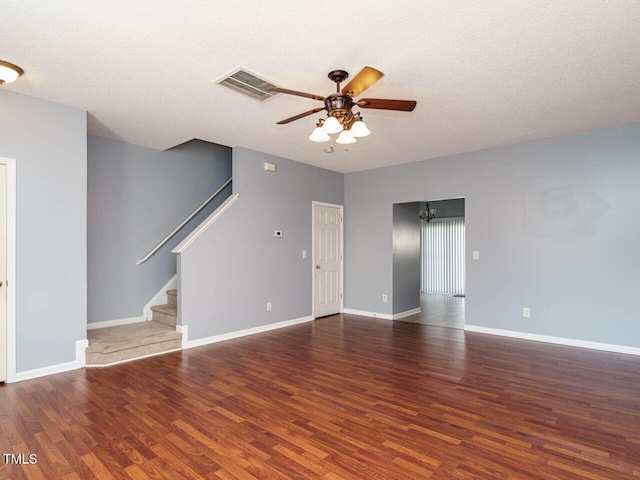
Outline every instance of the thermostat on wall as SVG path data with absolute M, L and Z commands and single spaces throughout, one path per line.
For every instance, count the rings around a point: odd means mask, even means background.
M 268 172 L 275 172 L 276 170 L 276 165 L 272 163 L 264 162 L 264 170 Z
M 281 237 L 283 236 L 283 232 L 280 230 L 275 230 L 274 233 L 274 237 Z

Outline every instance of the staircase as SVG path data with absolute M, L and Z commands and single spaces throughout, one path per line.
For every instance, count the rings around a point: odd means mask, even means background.
M 131 324 L 92 330 L 88 330 L 89 345 L 86 350 L 86 363 L 87 367 L 96 366 L 106 366 L 173 351 L 180 350 L 182 342 L 182 334 L 176 332 L 177 318 L 177 290 L 167 290 L 167 304 L 151 307 L 152 313 L 152 320 Z
M 163 305 L 153 306 L 151 308 L 152 312 L 152 321 L 154 321 L 175 328 L 177 324 L 177 290 L 166 290 L 167 300 L 167 304 Z

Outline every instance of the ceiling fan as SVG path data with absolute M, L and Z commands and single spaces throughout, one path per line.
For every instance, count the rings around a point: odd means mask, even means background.
M 415 109 L 417 102 L 412 100 L 402 100 L 366 98 L 358 100 L 354 99 L 379 80 L 385 74 L 371 67 L 365 66 L 346 86 L 341 89 L 341 83 L 348 78 L 349 74 L 343 70 L 335 70 L 328 73 L 328 78 L 336 83 L 336 92 L 325 97 L 313 94 L 276 87 L 270 89 L 270 91 L 309 98 L 324 102 L 324 107 L 318 107 L 278 122 L 276 124 L 286 124 L 313 114 L 323 110 L 327 110 L 327 118 L 319 121 L 315 130 L 309 138 L 313 141 L 330 141 L 329 134 L 340 133 L 336 143 L 355 143 L 355 137 L 367 136 L 370 132 L 362 120 L 360 113 L 351 111 L 354 107 L 402 111 L 410 112 Z

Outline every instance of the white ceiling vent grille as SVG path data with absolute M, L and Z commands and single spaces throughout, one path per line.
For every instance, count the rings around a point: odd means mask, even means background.
M 242 94 L 258 100 L 264 102 L 277 95 L 277 93 L 272 93 L 268 90 L 277 86 L 272 83 L 241 67 L 213 82 L 224 86 Z

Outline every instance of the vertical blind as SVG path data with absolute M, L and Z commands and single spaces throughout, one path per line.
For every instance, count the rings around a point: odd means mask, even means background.
M 464 218 L 444 218 L 440 219 L 433 219 L 430 223 L 422 222 L 421 235 L 421 288 L 422 292 L 458 295 L 464 295 L 465 275 L 465 235 Z

